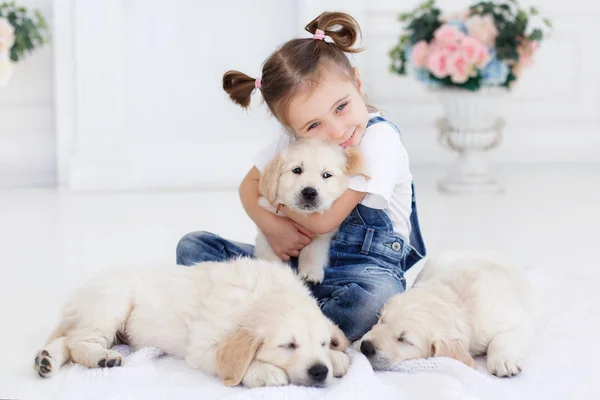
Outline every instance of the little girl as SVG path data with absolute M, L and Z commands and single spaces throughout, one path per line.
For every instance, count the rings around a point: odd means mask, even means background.
M 308 24 L 305 29 L 313 34 L 312 38 L 296 39 L 287 42 L 270 56 L 264 64 L 261 78 L 252 78 L 238 71 L 228 71 L 223 78 L 223 87 L 233 101 L 243 107 L 248 107 L 253 90 L 260 90 L 267 106 L 285 129 L 277 140 L 257 155 L 254 166 L 242 181 L 239 191 L 243 208 L 264 234 L 275 253 L 285 262 L 295 257 L 315 236 L 339 228 L 331 243 L 329 264 L 322 283 L 310 287 L 324 314 L 337 324 L 351 341 L 357 340 L 376 323 L 379 311 L 390 297 L 405 290 L 404 273 L 426 254 L 418 222 L 414 191 L 408 157 L 396 126 L 382 117 L 380 113 L 365 104 L 362 81 L 357 68 L 353 68 L 345 54 L 359 52 L 353 46 L 361 30 L 350 14 L 325 12 Z M 258 205 L 258 183 L 263 169 L 276 154 L 298 138 L 318 137 L 346 147 L 355 146 L 361 151 L 370 180 L 366 180 L 361 176 L 351 177 L 349 189 L 325 213 L 301 216 L 283 207 L 284 216 L 273 214 Z M 232 257 L 253 256 L 253 246 L 229 241 L 208 232 L 192 232 L 183 237 L 177 247 L 177 264 L 190 265 L 203 261 L 222 261 Z

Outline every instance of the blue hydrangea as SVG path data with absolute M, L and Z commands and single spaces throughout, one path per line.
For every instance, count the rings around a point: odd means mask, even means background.
M 507 78 L 510 71 L 509 66 L 505 62 L 501 61 L 494 57 L 481 71 L 481 82 L 482 86 L 499 86 L 505 83 Z
M 452 20 L 454 21 L 449 21 L 447 24 L 452 26 L 456 26 L 459 30 L 465 34 L 467 34 L 467 28 L 465 24 L 461 21 L 457 20 Z
M 410 63 L 412 53 L 414 46 L 410 46 L 406 48 L 405 53 L 405 57 L 408 63 L 409 61 Z

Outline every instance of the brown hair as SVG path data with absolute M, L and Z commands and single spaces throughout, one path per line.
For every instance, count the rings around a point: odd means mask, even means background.
M 314 35 L 317 29 L 324 31 L 325 35 L 332 39 L 333 43 L 311 38 L 295 39 L 286 42 L 267 59 L 263 65 L 260 89 L 264 100 L 272 113 L 283 125 L 287 125 L 286 120 L 286 111 L 291 100 L 298 91 L 307 85 L 315 85 L 318 81 L 320 71 L 326 62 L 339 68 L 350 77 L 354 76 L 352 67 L 345 53 L 356 53 L 362 50 L 353 47 L 361 32 L 357 21 L 350 15 L 340 12 L 324 12 L 306 26 L 305 30 Z M 238 71 L 230 70 L 223 75 L 223 88 L 234 102 L 245 108 L 250 104 L 251 95 L 255 88 L 256 79 Z

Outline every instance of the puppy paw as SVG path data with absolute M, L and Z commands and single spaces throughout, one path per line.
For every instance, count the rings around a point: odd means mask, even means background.
M 488 356 L 487 363 L 487 368 L 490 373 L 499 377 L 508 377 L 513 376 L 519 374 L 522 370 L 520 364 L 520 360 L 512 359 L 509 357 L 504 357 L 501 355 Z
M 300 278 L 309 284 L 315 285 L 319 284 L 323 281 L 324 277 L 324 270 L 321 268 L 317 269 L 305 269 L 299 270 L 298 274 Z
M 259 361 L 253 361 L 249 367 L 242 381 L 243 385 L 250 388 L 269 386 L 281 386 L 289 384 L 289 378 L 284 370 L 271 364 L 264 363 Z
M 330 356 L 332 364 L 332 372 L 334 377 L 339 378 L 345 375 L 348 371 L 350 367 L 351 363 L 350 357 L 346 353 L 339 351 L 334 350 L 330 350 Z
M 41 350 L 35 358 L 34 363 L 34 368 L 38 373 L 39 377 L 50 377 L 56 370 L 60 366 L 56 366 L 56 363 L 54 359 L 47 350 Z
M 97 366 L 101 368 L 109 368 L 121 366 L 123 364 L 123 360 L 121 356 L 118 352 L 111 350 L 106 350 L 97 355 L 98 357 Z

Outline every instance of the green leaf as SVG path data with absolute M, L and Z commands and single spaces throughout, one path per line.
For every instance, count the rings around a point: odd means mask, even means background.
M 410 13 L 401 13 L 398 17 L 399 21 L 404 22 L 408 21 L 412 16 L 412 14 Z
M 46 33 L 48 30 L 48 26 L 42 14 L 39 10 L 34 10 L 33 15 L 30 15 L 25 7 L 17 7 L 13 1 L 0 4 L 0 16 L 5 16 L 14 29 L 15 37 L 15 42 L 10 51 L 10 59 L 14 62 L 18 62 L 27 54 L 31 52 L 36 48 L 47 42 Z
M 530 34 L 528 39 L 532 41 L 541 41 L 543 37 L 543 32 L 539 29 L 534 29 L 531 34 Z
M 552 28 L 552 24 L 550 20 L 548 18 L 544 18 L 543 21 L 543 22 L 547 27 Z
M 511 88 L 511 83 L 516 81 L 517 79 L 513 72 L 513 69 L 512 66 L 506 80 L 501 86 L 506 88 L 509 89 Z
M 536 7 L 532 6 L 530 9 L 530 14 L 533 16 L 540 14 L 539 13 L 538 9 Z

